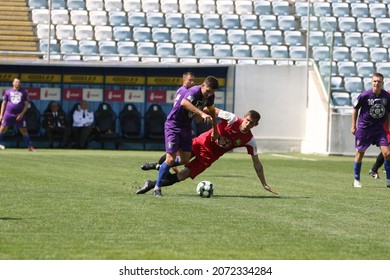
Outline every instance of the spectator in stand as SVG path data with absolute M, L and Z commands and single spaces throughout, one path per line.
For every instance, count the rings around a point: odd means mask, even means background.
M 80 108 L 74 111 L 73 116 L 73 135 L 75 139 L 76 143 L 76 148 L 82 149 L 86 149 L 88 144 L 91 139 L 92 134 L 94 127 L 93 128 L 94 118 L 94 113 L 88 110 L 88 103 L 84 100 L 80 102 Z
M 56 102 L 51 102 L 49 108 L 45 111 L 43 123 L 43 127 L 46 129 L 46 133 L 47 139 L 49 143 L 49 148 L 53 148 L 53 136 L 57 136 L 61 137 L 62 141 L 60 143 L 59 148 L 64 147 L 62 148 L 67 148 L 67 142 L 68 134 L 66 116 L 63 110 L 60 110 L 59 104 Z

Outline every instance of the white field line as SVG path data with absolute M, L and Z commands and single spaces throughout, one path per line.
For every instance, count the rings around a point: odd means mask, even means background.
M 316 159 L 301 157 L 292 156 L 279 154 L 271 154 L 272 156 L 286 158 L 293 159 L 297 159 L 309 161 L 319 161 Z

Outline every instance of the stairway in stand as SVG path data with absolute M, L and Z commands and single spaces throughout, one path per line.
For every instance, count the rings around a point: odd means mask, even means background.
M 27 0 L 16 0 L 8 1 L 2 0 L 0 3 L 0 51 L 15 51 L 34 52 L 38 51 L 37 44 L 37 38 L 34 33 L 34 27 L 31 19 L 29 7 L 27 5 Z M 4 54 L 0 54 L 0 60 L 31 59 L 40 59 L 39 55 Z

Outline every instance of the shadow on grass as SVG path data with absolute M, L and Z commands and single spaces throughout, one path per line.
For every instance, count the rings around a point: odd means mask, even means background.
M 22 218 L 7 217 L 0 217 L 0 220 L 8 221 L 9 220 L 22 220 Z
M 216 199 L 221 198 L 233 198 L 258 199 L 308 199 L 312 198 L 308 196 L 303 197 L 299 197 L 283 196 L 271 196 L 273 195 L 267 196 L 263 195 L 259 196 L 239 195 L 214 195 L 211 197 Z M 194 195 L 191 195 L 183 194 L 179 196 L 182 196 L 189 197 Z

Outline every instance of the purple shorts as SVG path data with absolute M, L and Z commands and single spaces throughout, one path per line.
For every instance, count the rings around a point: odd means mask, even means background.
M 26 123 L 24 117 L 20 121 L 16 121 L 16 119 L 17 115 L 12 115 L 5 113 L 2 120 L 1 125 L 1 126 L 10 127 L 14 127 L 18 129 L 21 128 L 26 128 Z
M 175 153 L 180 150 L 179 149 L 185 152 L 191 152 L 192 144 L 192 133 L 191 128 L 169 128 L 165 127 L 165 148 L 167 153 Z
M 357 151 L 365 152 L 371 145 L 375 145 L 379 147 L 384 146 L 388 146 L 389 144 L 387 140 L 387 136 L 385 130 L 378 130 L 375 134 L 371 131 L 367 131 L 361 130 L 358 129 L 355 134 L 355 147 Z

